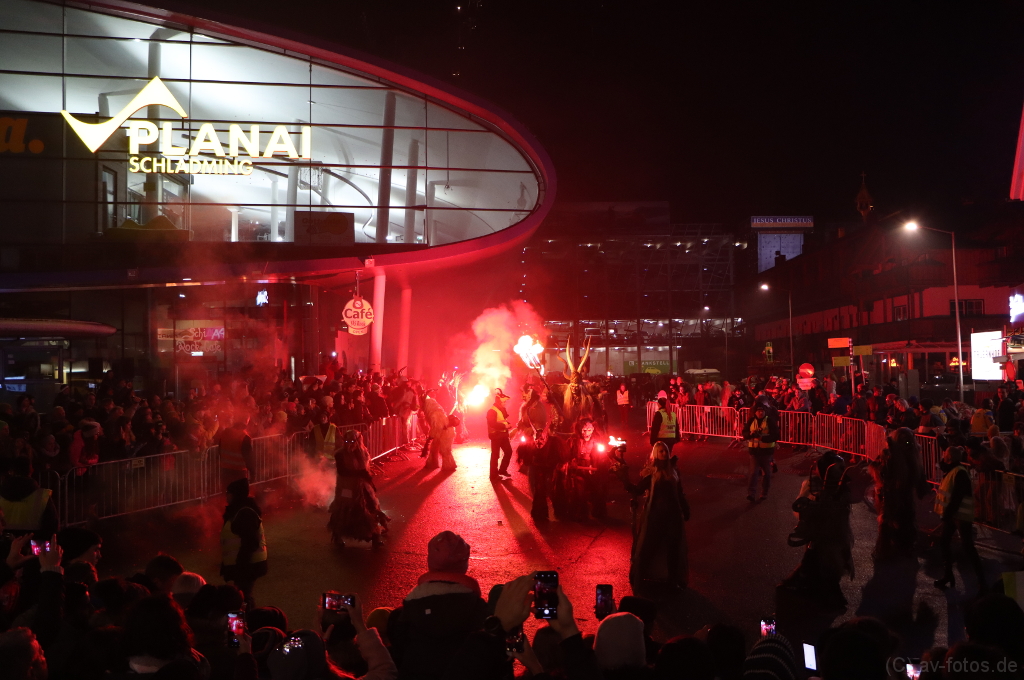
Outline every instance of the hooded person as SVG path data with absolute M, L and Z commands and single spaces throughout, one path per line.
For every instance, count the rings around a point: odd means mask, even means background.
M 386 532 L 389 519 L 380 509 L 374 484 L 369 472 L 369 454 L 361 441 L 359 433 L 353 430 L 347 430 L 343 433 L 341 446 L 334 453 L 336 469 L 336 484 L 334 498 L 330 506 L 330 517 L 327 525 L 331 532 L 333 542 L 343 547 L 345 538 L 360 541 L 369 541 L 375 548 L 383 545 L 382 533 Z
M 420 577 L 417 585 L 406 597 L 402 605 L 391 613 L 388 623 L 388 637 L 392 646 L 392 654 L 403 680 L 431 680 L 443 677 L 449 664 L 469 637 L 482 629 L 487 615 L 487 605 L 482 597 L 478 582 L 467 575 L 470 547 L 460 536 L 450 531 L 443 531 L 428 542 L 427 572 Z
M 614 468 L 627 490 L 633 497 L 634 514 L 630 580 L 634 585 L 645 578 L 659 578 L 684 589 L 688 581 L 688 565 L 685 523 L 690 518 L 690 509 L 677 468 L 677 458 L 671 455 L 665 442 L 657 441 L 652 449 L 648 463 L 641 471 L 639 483 L 633 484 L 629 479 L 627 465 L 619 463 Z
M 249 496 L 249 483 L 247 478 L 240 478 L 231 482 L 227 488 L 227 505 L 223 517 L 224 522 L 221 533 L 222 564 L 220 572 L 226 581 L 233 582 L 243 593 L 247 602 L 252 606 L 253 598 L 252 593 L 256 579 L 267 574 L 268 555 L 261 510 L 253 498 Z

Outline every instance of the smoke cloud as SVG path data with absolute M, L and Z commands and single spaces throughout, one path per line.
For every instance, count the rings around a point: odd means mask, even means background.
M 327 460 L 319 461 L 310 461 L 305 455 L 298 458 L 299 473 L 292 477 L 291 483 L 294 489 L 301 494 L 306 504 L 320 508 L 327 509 L 334 500 L 336 481 L 336 472 L 332 461 Z
M 481 385 L 490 391 L 496 388 L 504 389 L 511 377 L 511 358 L 512 350 L 522 335 L 532 335 L 542 339 L 543 335 L 542 320 L 533 307 L 524 301 L 514 301 L 510 304 L 504 304 L 498 307 L 486 309 L 472 322 L 472 330 L 477 342 L 473 355 L 472 379 L 468 381 L 470 385 Z

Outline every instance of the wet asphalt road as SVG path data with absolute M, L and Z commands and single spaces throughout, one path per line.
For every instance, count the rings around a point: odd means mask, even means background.
M 614 480 L 608 520 L 533 525 L 526 475 L 493 486 L 488 479 L 488 451 L 481 442 L 456 448 L 459 469 L 451 473 L 423 470 L 419 457 L 388 463 L 376 482 L 382 507 L 393 519 L 386 547 L 375 551 L 363 546 L 340 548 L 329 543 L 326 508 L 312 505 L 300 493 L 284 484 L 255 487 L 264 512 L 271 572 L 256 585 L 257 603 L 281 606 L 293 627 L 312 626 L 320 592 L 330 589 L 361 592 L 366 608 L 398 605 L 426 568 L 426 542 L 445 528 L 461 534 L 471 544 L 470 575 L 478 579 L 485 594 L 491 586 L 538 569 L 557 569 L 584 633 L 597 629 L 592 610 L 596 583 L 612 583 L 616 599 L 632 592 L 627 579 L 631 538 L 628 498 Z M 777 613 L 780 631 L 796 643 L 813 640 L 831 624 L 858 615 L 877 615 L 902 635 L 902 654 L 917 656 L 927 647 L 962 639 L 962 605 L 977 592 L 974 577 L 958 578 L 957 589 L 944 594 L 930 584 L 941 572 L 937 551 L 923 533 L 918 558 L 874 566 L 870 554 L 875 535 L 875 516 L 862 501 L 854 504 L 856 579 L 842 583 L 849 605 L 845 610 L 825 610 L 806 599 L 774 588 L 798 564 L 802 550 L 787 547 L 786 538 L 796 522 L 789 508 L 811 463 L 804 453 L 782 448 L 777 457 L 780 469 L 767 500 L 753 505 L 745 500 L 748 456 L 743 448 L 728 448 L 725 440 L 681 443 L 676 449 L 693 514 L 687 527 L 690 561 L 690 587 L 682 592 L 654 583 L 643 583 L 636 592 L 659 602 L 658 639 L 693 632 L 707 624 L 725 621 L 741 627 L 752 645 L 762 616 Z M 196 571 L 218 584 L 221 502 L 213 501 L 100 522 L 96 528 L 105 537 L 101 576 L 132 574 L 160 549 L 176 556 L 188 570 Z M 1019 555 L 982 549 L 990 580 L 1002 570 L 1021 568 Z M 307 498 L 330 492 L 334 475 L 327 475 L 305 484 Z M 938 523 L 925 499 L 919 518 L 923 530 Z M 635 480 L 644 451 L 631 451 L 631 469 Z

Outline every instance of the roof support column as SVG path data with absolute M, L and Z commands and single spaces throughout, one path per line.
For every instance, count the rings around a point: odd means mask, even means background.
M 389 230 L 389 217 L 391 193 L 396 97 L 395 92 L 387 92 L 385 99 L 382 124 L 382 130 L 376 225 L 375 241 L 379 244 L 386 243 Z
M 403 287 L 401 292 L 398 347 L 395 368 L 399 370 L 409 365 L 409 345 L 411 325 L 411 317 L 412 291 L 411 287 Z M 406 375 L 411 373 L 407 370 Z
M 373 306 L 374 320 L 371 328 L 372 334 L 370 366 L 370 373 L 382 372 L 382 350 L 383 336 L 386 276 L 382 270 L 378 270 L 374 277 L 373 300 Z

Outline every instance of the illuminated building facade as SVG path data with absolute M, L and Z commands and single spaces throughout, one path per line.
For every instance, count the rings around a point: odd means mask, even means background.
M 387 275 L 398 275 L 405 291 L 416 277 L 504 251 L 529 236 L 543 218 L 554 192 L 554 173 L 542 150 L 512 119 L 487 104 L 394 66 L 350 55 L 335 46 L 301 43 L 245 28 L 117 1 L 89 3 L 0 0 L 0 210 L 7 228 L 0 242 L 0 316 L 96 321 L 115 329 L 108 335 L 65 337 L 28 332 L 23 338 L 55 340 L 60 355 L 25 374 L 58 382 L 111 365 L 129 377 L 166 381 L 175 370 L 207 373 L 237 368 L 249 341 L 264 348 L 278 345 L 273 361 L 307 374 L 335 347 L 341 320 L 321 318 L 322 298 L 362 277 L 375 282 L 373 295 L 383 308 Z M 185 327 L 223 335 L 217 358 L 161 349 L 166 343 L 178 347 Z M 385 357 L 384 319 L 370 335 L 368 369 L 392 366 L 404 357 Z M 239 328 L 257 320 L 263 335 L 232 334 L 230 308 Z

